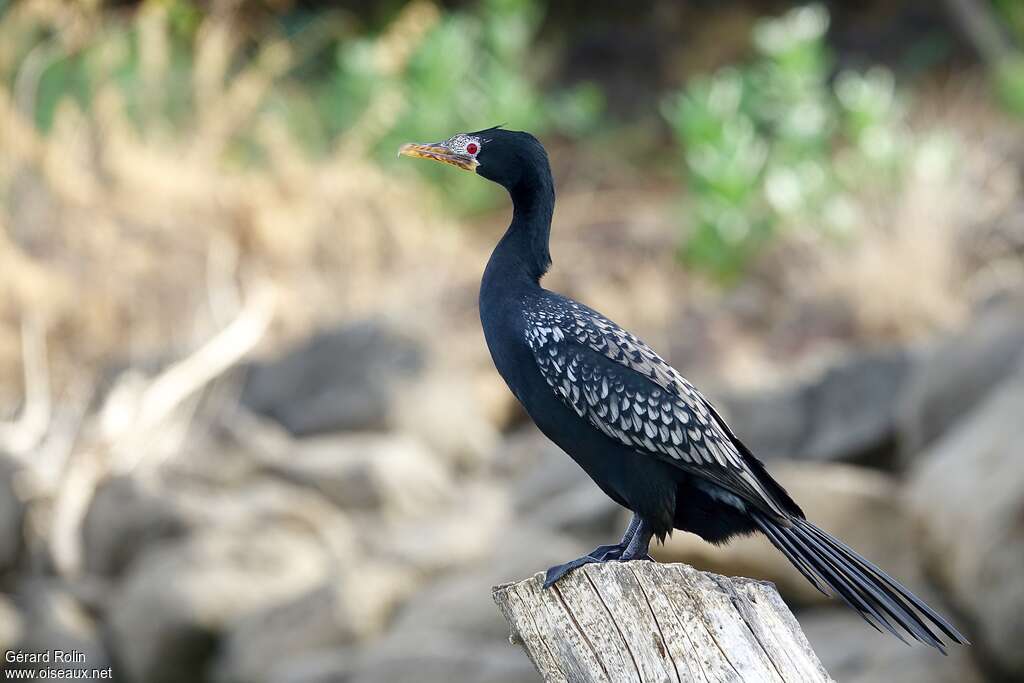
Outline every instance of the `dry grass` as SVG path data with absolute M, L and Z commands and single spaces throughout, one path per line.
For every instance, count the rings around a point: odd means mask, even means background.
M 912 164 L 901 186 L 856 197 L 857 230 L 842 242 L 819 238 L 815 229 L 792 233 L 781 247 L 790 263 L 782 284 L 782 297 L 798 305 L 842 309 L 837 315 L 847 317 L 846 333 L 864 343 L 887 343 L 919 339 L 961 324 L 978 303 L 999 290 L 1018 289 L 1024 284 L 1024 267 L 1017 254 L 979 249 L 982 226 L 997 226 L 1015 211 L 1022 189 L 1014 156 L 1020 145 L 1014 122 L 1005 120 L 988 106 L 977 81 L 965 81 L 925 95 L 914 124 L 920 129 L 919 139 L 927 139 L 929 131 L 945 136 L 952 158 L 945 164 L 924 154 Z
M 227 67 L 235 58 L 230 17 L 214 11 L 200 30 L 196 47 L 194 79 L 195 119 L 186 135 L 173 135 L 156 120 L 141 132 L 131 123 L 121 91 L 112 84 L 101 86 L 91 110 L 85 113 L 71 99 L 61 102 L 51 134 L 42 137 L 31 124 L 34 97 L 32 74 L 18 74 L 19 91 L 0 90 L 0 136 L 4 140 L 0 169 L 0 372 L 11 380 L 20 374 L 20 323 L 28 317 L 42 321 L 50 342 L 50 358 L 58 384 L 121 355 L 134 360 L 193 346 L 223 322 L 246 281 L 257 276 L 274 282 L 283 301 L 274 325 L 276 334 L 294 334 L 325 318 L 352 315 L 382 307 L 414 310 L 437 305 L 436 292 L 451 279 L 460 246 L 452 226 L 423 201 L 428 194 L 411 178 L 388 176 L 362 154 L 398 93 L 384 92 L 366 122 L 355 126 L 325 159 L 310 161 L 275 119 L 261 115 L 259 105 L 291 62 L 288 45 L 271 41 L 237 73 L 227 76 Z M 85 41 L 98 28 L 60 3 L 28 2 L 10 11 L 2 32 L 17 31 L 39 23 L 60 29 L 50 49 Z M 139 13 L 146 98 L 159 98 L 168 65 L 166 16 L 157 2 Z M 233 165 L 225 154 L 234 132 L 249 130 L 268 157 L 258 169 Z M 416 3 L 395 26 L 403 39 L 413 40 L 436 12 L 432 5 Z M 382 59 L 405 59 L 408 47 L 384 50 L 390 43 L 382 40 Z
M 55 388 L 93 380 L 109 362 L 148 363 L 192 350 L 230 320 L 254 279 L 272 282 L 280 304 L 262 349 L 326 321 L 384 311 L 413 327 L 459 329 L 455 350 L 484 359 L 473 311 L 475 284 L 496 228 L 479 236 L 454 224 L 413 176 L 387 174 L 364 154 L 399 110 L 403 95 L 398 87 L 382 88 L 364 116 L 321 159 L 309 159 L 277 119 L 263 113 L 261 104 L 294 62 L 293 46 L 271 39 L 241 65 L 229 2 L 206 15 L 194 48 L 191 84 L 195 110 L 187 131 L 173 131 L 159 116 L 170 64 L 167 17 L 161 3 L 149 3 L 133 18 L 141 34 L 142 110 L 153 114 L 140 131 L 129 116 L 121 89 L 106 81 L 87 112 L 69 99 L 60 104 L 52 131 L 43 136 L 31 125 L 41 70 L 46 61 L 102 39 L 105 26 L 83 5 L 32 0 L 13 6 L 0 26 L 0 72 L 15 69 L 11 38 L 41 25 L 54 33 L 17 66 L 13 89 L 0 89 L 0 410 L 13 410 L 21 400 L 22 328 L 26 322 L 44 331 Z M 862 340 L 908 339 L 957 323 L 979 293 L 967 284 L 980 271 L 961 257 L 972 226 L 1006 211 L 1020 192 L 1012 164 L 988 131 L 1004 131 L 1006 122 L 979 119 L 976 92 L 939 94 L 943 116 L 931 116 L 927 124 L 962 132 L 961 155 L 950 175 L 915 174 L 899 194 L 861 198 L 863 220 L 856 239 L 841 247 L 806 230 L 777 249 L 773 291 L 761 294 L 776 320 L 797 320 L 802 307 L 844 307 L 850 318 L 848 334 Z M 561 186 L 552 286 L 570 291 L 638 330 L 660 349 L 671 349 L 675 319 L 686 309 L 721 319 L 721 293 L 676 271 L 671 250 L 680 219 L 675 196 L 639 184 L 616 193 Z M 376 60 L 396 71 L 440 14 L 434 4 L 412 2 L 377 46 Z M 730 339 L 744 358 L 763 345 L 763 329 L 744 336 L 734 320 L 724 320 L 708 336 L 713 345 Z M 245 130 L 267 155 L 258 168 L 232 162 L 228 148 L 238 130 Z M 732 364 L 751 376 L 758 363 L 748 359 Z M 771 364 L 776 350 L 766 350 L 760 363 Z M 1002 263 L 1000 274 L 1016 272 Z
M 12 7 L 0 25 L 0 72 L 16 71 L 13 89 L 0 87 L 0 388 L 0 411 L 20 416 L 0 424 L 0 448 L 24 459 L 35 541 L 48 546 L 60 572 L 73 575 L 79 565 L 78 524 L 97 482 L 113 473 L 153 466 L 181 449 L 201 392 L 241 358 L 330 320 L 384 311 L 407 316 L 410 326 L 437 320 L 445 303 L 439 293 L 466 289 L 466 241 L 430 202 L 431 195 L 410 176 L 389 176 L 363 154 L 394 113 L 399 90 L 385 90 L 333 149 L 315 161 L 304 154 L 279 121 L 263 113 L 261 104 L 293 62 L 290 45 L 270 40 L 236 71 L 239 60 L 230 11 L 211 11 L 197 35 L 191 87 L 195 108 L 188 130 L 175 132 L 158 117 L 170 62 L 167 17 L 161 3 L 147 3 L 134 20 L 141 35 L 143 126 L 137 126 L 113 78 L 103 79 L 87 112 L 69 98 L 60 102 L 51 132 L 42 136 L 32 124 L 42 64 L 102 38 L 103 27 L 81 5 L 34 1 Z M 412 3 L 379 46 L 379 58 L 398 67 L 438 13 L 430 3 Z M 54 34 L 15 66 L 6 38 L 43 26 Z M 228 148 L 242 129 L 264 151 L 266 161 L 257 167 L 233 163 Z M 105 386 L 102 375 L 114 363 L 129 367 Z

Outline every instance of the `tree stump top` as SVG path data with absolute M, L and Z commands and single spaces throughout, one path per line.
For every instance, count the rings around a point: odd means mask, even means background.
M 831 682 L 795 619 L 772 584 L 743 578 L 729 578 L 697 570 L 687 565 L 638 561 L 587 565 L 562 578 L 553 588 L 544 590 L 542 573 L 520 582 L 496 586 L 491 594 L 511 627 L 510 641 L 522 646 L 546 682 L 578 683 L 631 681 L 672 683 L 734 681 Z

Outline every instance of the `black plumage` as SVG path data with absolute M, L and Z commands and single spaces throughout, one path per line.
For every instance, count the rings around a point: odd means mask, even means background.
M 675 529 L 692 532 L 713 543 L 722 543 L 735 536 L 760 531 L 821 591 L 830 589 L 873 625 L 901 637 L 900 631 L 944 651 L 938 631 L 957 643 L 967 640 L 948 622 L 893 579 L 838 540 L 808 522 L 800 508 L 737 437 L 707 399 L 645 343 L 591 308 L 539 286 L 550 263 L 548 245 L 555 195 L 547 154 L 537 139 L 526 133 L 495 128 L 456 136 L 442 143 L 405 145 L 399 153 L 447 163 L 476 173 L 507 188 L 513 203 L 513 220 L 486 265 L 480 291 L 480 313 L 487 344 L 498 371 L 541 431 L 573 458 L 608 496 L 635 514 L 619 544 L 602 546 L 580 558 L 548 570 L 546 585 L 551 585 L 567 572 L 586 563 L 646 558 L 651 537 L 663 538 Z

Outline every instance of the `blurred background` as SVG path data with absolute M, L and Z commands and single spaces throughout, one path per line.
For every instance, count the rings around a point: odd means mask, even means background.
M 397 145 L 498 125 L 535 132 L 550 150 L 559 196 L 547 286 L 581 299 L 637 332 L 715 400 L 739 433 L 815 519 L 951 614 L 975 644 L 944 657 L 876 633 L 849 610 L 820 596 L 759 538 L 716 549 L 679 532 L 656 557 L 777 582 L 829 671 L 840 681 L 1005 681 L 1024 679 L 1024 233 L 1024 5 L 1016 0 L 773 2 L 344 1 L 254 0 L 132 2 L 0 1 L 0 650 L 72 649 L 127 682 L 529 682 L 537 678 L 489 598 L 492 584 L 521 579 L 618 536 L 627 518 L 528 423 L 492 368 L 479 328 L 475 300 L 482 266 L 509 219 L 508 199 L 496 186 L 450 168 L 394 158 Z

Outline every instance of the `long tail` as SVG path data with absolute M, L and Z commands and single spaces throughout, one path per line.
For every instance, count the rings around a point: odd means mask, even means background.
M 769 539 L 817 589 L 828 595 L 827 587 L 861 615 L 866 621 L 878 630 L 885 629 L 907 643 L 897 625 L 913 638 L 946 653 L 944 645 L 934 631 L 934 626 L 956 643 L 968 643 L 967 639 L 951 624 L 898 582 L 836 538 L 803 519 L 792 518 L 792 526 L 786 527 L 761 514 L 754 514 L 754 522 Z

